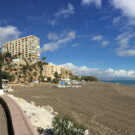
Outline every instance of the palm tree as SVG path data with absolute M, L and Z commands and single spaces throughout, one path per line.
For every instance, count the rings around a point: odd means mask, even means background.
M 12 56 L 14 57 L 12 58 L 16 59 L 17 58 L 17 54 Z
M 67 69 L 65 73 L 66 73 L 66 79 L 68 74 L 68 73 Z
M 11 69 L 12 68 L 12 64 L 8 65 L 8 68 Z
M 33 69 L 37 70 L 36 69 L 36 64 L 34 64 L 32 65 Z
M 33 72 L 33 76 L 36 77 L 37 76 L 37 72 Z
M 22 53 L 20 52 L 18 53 L 19 59 L 21 57 Z
M 41 59 L 42 63 L 48 65 L 46 64 L 49 64 L 44 61 L 48 58 L 44 57 Z
M 59 80 L 60 76 L 57 71 L 54 73 L 54 76 L 56 80 L 57 83 Z
M 44 57 L 40 60 L 44 62 L 46 59 L 46 57 Z
M 7 65 L 11 63 L 11 54 L 8 53 L 8 52 L 3 55 L 1 52 L 1 49 L 4 47 L 0 48 L 0 89 L 2 89 L 2 67 L 3 65 Z
M 30 59 L 31 61 L 31 54 L 29 54 Z

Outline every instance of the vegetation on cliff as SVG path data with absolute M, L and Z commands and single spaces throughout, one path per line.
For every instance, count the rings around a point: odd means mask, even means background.
M 2 78 L 5 79 L 10 80 L 8 81 L 13 82 L 15 80 L 15 76 L 13 75 L 11 75 L 7 72 L 2 71 Z
M 81 80 L 87 81 L 85 82 L 92 81 L 98 81 L 98 79 L 96 77 L 92 76 L 83 76 L 82 75 Z

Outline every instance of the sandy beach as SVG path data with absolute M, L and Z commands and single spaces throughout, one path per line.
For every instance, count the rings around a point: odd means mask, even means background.
M 49 86 L 44 84 L 40 86 L 26 87 L 19 86 L 15 86 L 11 87 L 16 91 L 10 93 L 17 97 L 23 98 L 29 102 L 33 101 L 37 103 L 35 104 L 41 106 L 45 106 L 49 105 L 53 107 L 55 112 L 56 111 L 61 115 L 68 115 L 75 119 L 79 122 L 84 124 L 88 127 L 90 135 L 134 135 L 135 133 L 135 86 L 122 85 L 118 84 L 106 83 L 99 82 L 95 82 L 93 83 L 88 83 L 80 88 L 57 88 Z

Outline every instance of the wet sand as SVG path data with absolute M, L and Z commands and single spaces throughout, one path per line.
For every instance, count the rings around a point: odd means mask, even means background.
M 56 88 L 45 85 L 40 86 L 28 87 L 29 88 L 18 86 L 14 86 L 15 91 L 10 94 L 12 94 L 17 97 L 20 97 L 28 101 L 32 101 L 36 102 L 36 105 L 44 106 L 49 105 L 53 107 L 55 112 L 56 111 L 61 115 L 69 114 L 68 115 L 75 119 L 79 122 L 84 124 L 88 127 L 90 135 L 135 135 L 135 86 L 132 86 L 116 84 L 96 82 L 92 83 L 88 83 L 80 88 Z

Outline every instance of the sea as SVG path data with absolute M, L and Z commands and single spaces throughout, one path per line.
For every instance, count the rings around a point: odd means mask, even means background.
M 103 82 L 116 83 L 118 84 L 131 85 L 135 86 L 135 80 L 100 80 Z

